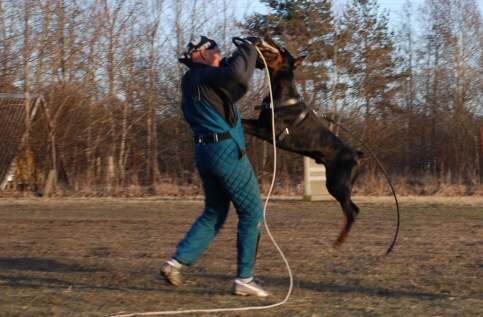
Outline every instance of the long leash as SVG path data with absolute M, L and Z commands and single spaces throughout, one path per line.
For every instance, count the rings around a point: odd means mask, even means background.
M 346 132 L 352 137 L 360 143 L 369 151 L 376 161 L 387 181 L 391 189 L 393 196 L 395 200 L 397 215 L 397 221 L 396 230 L 391 244 L 388 249 L 386 254 L 389 254 L 393 249 L 398 235 L 400 224 L 400 212 L 399 205 L 396 193 L 394 188 L 384 168 L 379 160 L 372 150 L 368 147 L 369 146 L 357 137 L 351 132 L 343 126 L 337 123 L 333 120 L 329 118 L 324 114 L 320 115 L 314 111 L 315 115 L 324 119 L 340 128 Z
M 273 98 L 270 78 L 268 70 L 268 66 L 264 57 L 260 50 L 255 46 L 264 63 L 265 68 L 268 80 L 271 106 L 272 116 L 272 130 L 274 163 L 272 181 L 264 206 L 263 215 L 265 229 L 272 242 L 278 251 L 285 263 L 289 276 L 290 283 L 288 291 L 285 298 L 280 302 L 274 304 L 262 306 L 254 306 L 235 308 L 202 309 L 185 310 L 175 311 L 166 311 L 144 312 L 112 315 L 109 317 L 125 317 L 144 316 L 169 315 L 195 313 L 205 313 L 226 312 L 237 311 L 260 310 L 273 308 L 285 304 L 289 298 L 293 288 L 293 275 L 289 265 L 288 261 L 271 233 L 266 220 L 266 212 L 269 200 L 273 190 L 276 178 L 277 159 L 276 138 L 274 115 Z

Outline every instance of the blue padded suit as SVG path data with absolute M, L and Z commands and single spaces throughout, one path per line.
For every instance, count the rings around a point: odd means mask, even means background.
M 254 275 L 254 265 L 263 216 L 263 211 L 258 184 L 252 167 L 245 153 L 244 137 L 241 125 L 241 118 L 237 102 L 248 91 L 248 83 L 254 72 L 257 55 L 256 49 L 249 43 L 238 45 L 238 50 L 233 54 L 229 64 L 223 63 L 216 67 L 193 63 L 182 78 L 182 91 L 183 95 L 182 106 L 183 113 L 193 132 L 196 140 L 201 137 L 229 132 L 229 138 L 216 142 L 195 145 L 196 165 L 201 178 L 205 195 L 205 208 L 201 215 L 195 222 L 184 238 L 177 246 L 177 250 L 173 258 L 187 266 L 195 263 L 220 230 L 227 217 L 230 204 L 232 201 L 238 216 L 237 239 L 237 278 L 247 278 Z

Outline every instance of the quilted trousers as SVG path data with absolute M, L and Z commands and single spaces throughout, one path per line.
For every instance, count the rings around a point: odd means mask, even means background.
M 244 278 L 254 276 L 254 266 L 263 217 L 263 209 L 260 194 L 259 186 L 252 167 L 246 155 L 241 158 L 239 147 L 233 139 L 229 139 L 220 142 L 203 145 L 197 145 L 195 150 L 197 169 L 202 180 L 205 196 L 205 207 L 203 213 L 195 222 L 182 241 L 178 244 L 174 258 L 183 264 L 190 265 L 195 263 L 220 230 L 226 220 L 231 200 L 238 216 L 237 237 L 237 277 Z

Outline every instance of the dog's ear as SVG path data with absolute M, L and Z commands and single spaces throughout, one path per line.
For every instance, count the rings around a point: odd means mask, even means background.
M 301 57 L 296 58 L 294 62 L 294 69 L 302 63 L 306 57 L 307 56 L 299 56 Z

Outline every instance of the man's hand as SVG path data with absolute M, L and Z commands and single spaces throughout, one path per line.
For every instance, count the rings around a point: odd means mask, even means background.
M 262 39 L 258 37 L 251 36 L 246 38 L 235 37 L 233 38 L 233 42 L 237 47 L 242 44 L 252 44 L 256 46 L 262 44 Z
M 232 42 L 233 40 L 234 45 L 238 47 L 240 45 L 248 43 L 247 41 L 239 37 L 233 37 Z

